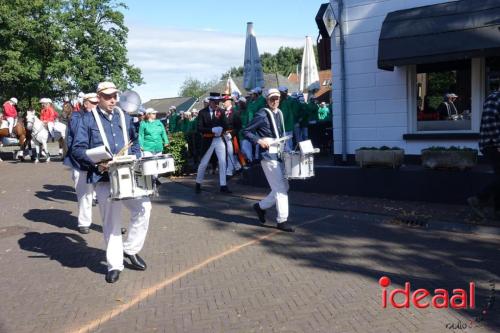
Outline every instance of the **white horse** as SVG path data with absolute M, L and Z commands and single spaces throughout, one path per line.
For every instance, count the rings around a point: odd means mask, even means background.
M 43 122 L 35 115 L 34 111 L 27 111 L 26 118 L 27 128 L 31 133 L 32 140 L 30 141 L 35 148 L 36 154 L 35 159 L 35 163 L 39 163 L 40 147 L 42 148 L 41 153 L 46 156 L 46 162 L 50 162 L 50 155 L 48 151 L 47 141 L 49 137 L 49 133 Z M 64 147 L 64 142 L 66 131 L 66 125 L 57 121 L 54 126 L 54 139 L 60 142 L 60 147 Z

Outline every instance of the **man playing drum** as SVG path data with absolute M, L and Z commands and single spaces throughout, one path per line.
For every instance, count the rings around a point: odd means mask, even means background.
M 248 125 L 243 131 L 243 135 L 251 142 L 260 146 L 260 152 L 261 164 L 267 180 L 271 188 L 271 192 L 261 201 L 253 205 L 261 224 L 265 224 L 266 210 L 276 205 L 277 215 L 277 228 L 287 232 L 295 232 L 288 222 L 288 194 L 289 185 L 283 174 L 283 168 L 281 157 L 283 143 L 276 143 L 277 139 L 283 138 L 285 132 L 283 115 L 278 107 L 280 102 L 280 90 L 272 88 L 268 90 L 266 99 L 267 107 L 260 109 Z
M 105 146 L 115 155 L 128 145 L 128 138 L 130 138 L 132 145 L 129 151 L 139 157 L 140 150 L 135 129 L 132 123 L 131 117 L 120 109 L 116 107 L 118 90 L 112 82 L 103 82 L 98 85 L 97 93 L 99 102 L 96 110 L 83 116 L 80 126 L 77 131 L 71 151 L 72 156 L 84 168 L 88 171 L 87 181 L 94 184 L 97 196 L 100 212 L 103 219 L 103 231 L 106 248 L 106 256 L 108 267 L 106 278 L 107 283 L 115 283 L 124 267 L 124 256 L 128 258 L 135 269 L 140 270 L 145 270 L 147 266 L 143 259 L 138 255 L 144 244 L 148 228 L 151 209 L 151 203 L 148 197 L 144 197 L 121 201 L 108 200 L 111 191 L 108 172 L 109 166 L 105 160 L 97 165 L 91 161 L 85 152 L 89 149 Z M 128 236 L 124 243 L 122 239 L 121 228 L 122 219 L 121 214 L 123 204 L 130 212 L 131 218 Z

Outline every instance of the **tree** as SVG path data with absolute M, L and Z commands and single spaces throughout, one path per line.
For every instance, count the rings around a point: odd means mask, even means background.
M 41 97 L 61 98 L 66 95 L 80 91 L 90 92 L 95 90 L 97 83 L 104 80 L 112 80 L 122 89 L 142 82 L 140 70 L 128 63 L 126 44 L 128 30 L 124 25 L 124 16 L 118 9 L 126 7 L 111 0 L 18 0 L 14 1 L 3 1 L 0 5 L 0 93 L 3 99 L 15 96 L 24 103 L 30 104 Z
M 191 77 L 187 77 L 183 83 L 178 93 L 179 96 L 186 97 L 191 97 L 198 98 L 204 94 L 212 87 L 217 83 L 217 80 L 207 81 L 208 82 L 203 82 L 197 79 Z

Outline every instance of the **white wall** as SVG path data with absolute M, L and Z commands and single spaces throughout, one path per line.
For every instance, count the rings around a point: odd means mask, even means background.
M 406 67 L 396 67 L 394 72 L 384 71 L 377 68 L 378 49 L 378 41 L 382 25 L 387 13 L 398 10 L 446 2 L 451 0 L 344 0 L 344 9 L 343 18 L 345 41 L 346 80 L 347 146 L 347 154 L 353 154 L 357 148 L 364 146 L 380 146 L 384 145 L 404 147 L 407 154 L 420 154 L 421 149 L 434 145 L 446 146 L 455 145 L 477 147 L 476 143 L 469 141 L 460 142 L 454 141 L 407 142 L 402 138 L 403 134 L 409 133 L 408 122 L 408 106 L 407 73 Z M 341 88 L 340 77 L 341 72 L 339 46 L 339 29 L 335 29 L 336 38 L 332 38 L 333 110 L 335 154 L 342 154 L 341 121 Z M 332 6 L 337 9 L 337 0 L 331 0 Z

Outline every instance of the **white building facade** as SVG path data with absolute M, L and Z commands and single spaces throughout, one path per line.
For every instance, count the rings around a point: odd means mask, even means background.
M 395 65 L 393 71 L 380 69 L 379 40 L 384 22 L 388 13 L 412 8 L 453 2 L 440 0 L 344 0 L 339 22 L 342 27 L 344 38 L 345 73 L 342 74 L 340 32 L 338 25 L 332 36 L 332 57 L 334 152 L 335 156 L 353 155 L 358 148 L 387 146 L 404 148 L 407 155 L 420 155 L 421 150 L 433 146 L 456 146 L 477 148 L 478 135 L 483 101 L 491 88 L 489 79 L 500 70 L 499 62 L 500 54 L 495 55 L 463 57 L 459 59 L 400 65 Z M 443 104 L 446 95 L 451 96 L 452 94 L 459 95 L 453 103 L 456 110 L 449 108 L 450 104 Z M 335 13 L 339 7 L 339 0 L 332 0 L 330 3 Z M 343 108 L 345 113 L 345 131 L 342 130 L 343 120 Z M 417 44 L 412 46 L 417 50 L 423 46 Z M 345 78 L 345 91 L 342 86 L 342 78 Z

